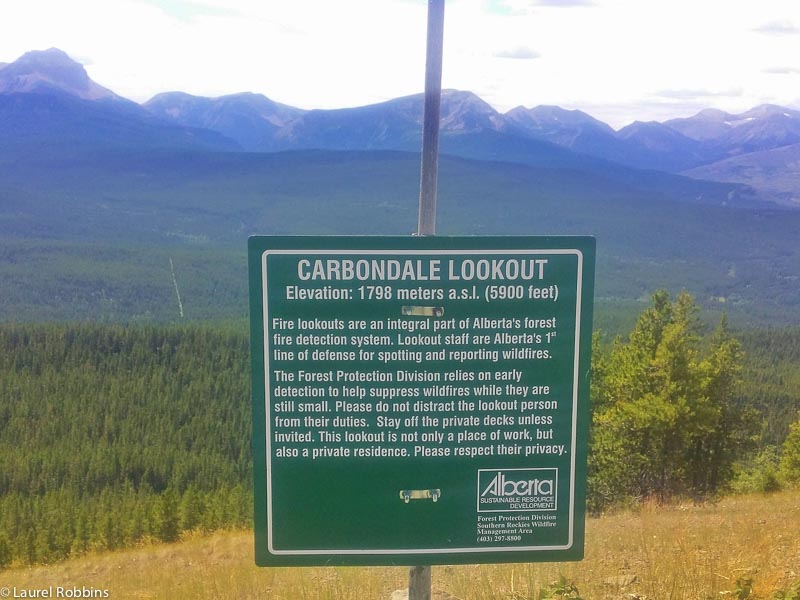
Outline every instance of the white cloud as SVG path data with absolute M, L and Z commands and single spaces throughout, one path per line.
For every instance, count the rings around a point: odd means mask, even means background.
M 773 21 L 762 25 L 753 29 L 756 32 L 768 34 L 791 35 L 800 34 L 800 27 L 797 26 L 790 21 L 786 20 L 779 21 Z
M 717 98 L 737 98 L 743 96 L 743 90 L 739 88 L 720 91 L 704 89 L 688 89 L 660 90 L 654 93 L 654 95 L 664 98 L 682 100 L 707 100 Z
M 767 74 L 782 75 L 789 75 L 800 74 L 800 67 L 783 66 L 781 67 L 769 67 L 764 69 L 763 72 Z
M 541 55 L 530 47 L 522 46 L 516 46 L 512 48 L 502 50 L 493 54 L 494 57 L 501 58 L 520 59 L 522 60 L 539 58 Z

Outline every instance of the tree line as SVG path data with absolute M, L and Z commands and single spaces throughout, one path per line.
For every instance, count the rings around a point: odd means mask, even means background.
M 252 512 L 251 410 L 248 336 L 241 328 L 209 325 L 163 326 L 80 324 L 0 324 L 0 565 L 52 562 L 94 550 L 113 549 L 152 540 L 172 541 L 188 529 L 205 531 L 250 525 Z M 607 340 L 598 331 L 593 338 L 592 411 L 588 473 L 588 505 L 595 512 L 646 497 L 668 499 L 676 495 L 703 498 L 738 488 L 771 489 L 800 481 L 800 421 L 770 396 L 784 397 L 796 380 L 800 353 L 800 331 L 756 332 L 737 340 L 724 318 L 710 333 L 703 326 L 696 303 L 687 293 L 673 297 L 658 291 L 628 336 Z M 795 395 L 788 406 L 800 406 Z

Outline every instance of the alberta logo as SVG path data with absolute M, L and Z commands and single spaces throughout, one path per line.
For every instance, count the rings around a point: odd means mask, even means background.
M 523 511 L 527 512 L 554 511 L 557 507 L 557 490 L 558 468 L 538 468 L 534 469 L 478 469 L 477 491 L 478 495 L 478 512 L 494 512 Z

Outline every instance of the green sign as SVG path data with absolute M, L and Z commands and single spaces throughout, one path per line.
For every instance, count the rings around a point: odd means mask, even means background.
M 579 560 L 583 552 L 588 404 L 595 241 L 587 237 L 252 237 L 249 246 L 254 438 L 256 562 L 260 565 L 371 564 L 431 564 Z

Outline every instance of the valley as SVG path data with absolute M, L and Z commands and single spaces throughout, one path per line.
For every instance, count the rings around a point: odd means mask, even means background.
M 139 105 L 90 80 L 83 66 L 53 48 L 0 67 L 0 282 L 0 457 L 0 587 L 26 589 L 71 584 L 109 590 L 119 597 L 383 597 L 406 584 L 403 569 L 255 569 L 251 564 L 252 463 L 247 330 L 247 238 L 252 235 L 410 235 L 416 230 L 422 97 L 417 94 L 362 107 L 305 111 L 250 92 L 207 99 L 175 91 Z M 669 505 L 626 498 L 600 518 L 589 518 L 587 560 L 580 564 L 441 568 L 437 588 L 460 598 L 531 598 L 561 578 L 589 597 L 705 597 L 734 594 L 748 584 L 761 596 L 796 593 L 796 500 L 790 491 L 767 495 L 726 495 L 780 488 L 780 452 L 799 411 L 800 267 L 797 148 L 800 144 L 800 112 L 767 104 L 736 115 L 709 109 L 679 120 L 632 124 L 617 131 L 586 113 L 554 106 L 520 107 L 502 113 L 471 92 L 450 89 L 444 93 L 439 184 L 438 235 L 595 235 L 597 242 L 595 317 L 597 356 L 627 334 L 659 290 L 691 293 L 700 309 L 698 327 L 727 317 L 745 353 L 730 371 L 742 383 L 724 400 L 740 410 L 748 439 L 735 439 L 739 453 L 722 499 L 692 505 L 679 496 Z M 444 391 L 431 386 L 429 408 L 437 409 L 435 398 L 455 396 L 472 374 L 461 370 L 446 375 Z M 462 340 L 446 331 L 407 331 L 398 324 L 398 340 L 433 334 L 458 347 Z M 480 326 L 509 336 L 530 335 L 510 320 Z M 561 445 L 529 444 L 526 453 L 563 453 Z M 442 290 L 419 287 L 408 298 L 439 299 Z M 372 405 L 342 401 L 341 412 L 362 412 Z M 460 277 L 477 277 L 478 265 L 461 265 Z M 507 370 L 500 385 L 515 385 L 515 370 Z M 434 439 L 420 454 L 441 452 Z M 332 277 L 336 274 L 310 269 L 307 276 Z M 423 356 L 403 349 L 404 357 L 420 362 Z M 487 265 L 505 276 L 509 265 Z M 610 503 L 598 486 L 593 498 Z
M 0 70 L 0 272 L 5 292 L 0 298 L 0 320 L 93 320 L 122 322 L 237 319 L 246 317 L 245 248 L 248 235 L 406 235 L 415 230 L 421 95 L 350 109 L 303 111 L 254 94 L 238 94 L 212 99 L 174 93 L 138 105 L 91 81 L 82 66 L 57 49 L 28 53 Z M 798 112 L 768 105 L 740 115 L 709 111 L 663 123 L 634 124 L 617 132 L 583 112 L 545 106 L 500 113 L 474 94 L 450 89 L 444 93 L 439 188 L 439 235 L 595 235 L 599 241 L 597 298 L 600 326 L 609 330 L 659 288 L 690 291 L 711 314 L 726 311 L 739 326 L 787 325 L 800 319 L 800 250 L 795 242 L 800 211 L 791 210 L 795 162 L 786 158 L 799 140 Z M 753 160 L 769 154 L 770 170 L 735 176 L 717 165 Z M 693 179 L 676 173 L 691 166 L 690 174 L 720 181 Z M 782 168 L 781 185 L 770 174 Z

